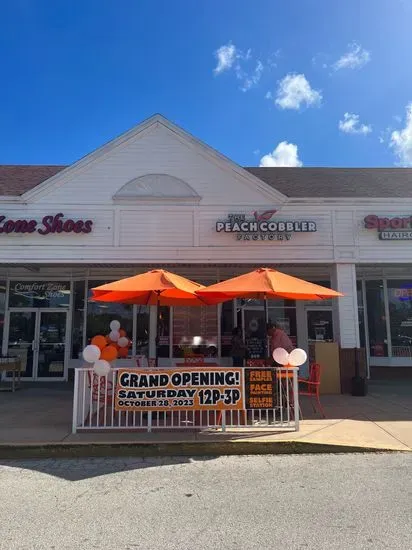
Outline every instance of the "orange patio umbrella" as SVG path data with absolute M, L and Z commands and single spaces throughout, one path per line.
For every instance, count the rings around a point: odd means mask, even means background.
M 319 300 L 342 296 L 342 294 L 335 291 L 280 272 L 274 269 L 268 268 L 260 268 L 256 270 L 248 273 L 210 286 L 202 289 L 196 292 L 207 304 L 216 304 L 237 298 L 264 299 L 265 311 L 265 316 L 267 320 L 268 299 L 281 298 L 299 300 Z M 267 341 L 266 346 L 268 351 L 269 346 Z
M 198 290 L 202 290 L 206 287 L 183 277 L 162 269 L 156 269 L 135 276 L 108 283 L 92 289 L 92 299 L 96 301 L 111 302 L 119 302 L 129 304 L 152 305 L 179 306 L 205 305 L 205 301 L 194 293 Z
M 215 304 L 238 298 L 266 299 L 281 298 L 299 300 L 320 300 L 343 296 L 341 293 L 283 273 L 271 268 L 260 268 L 249 273 L 206 287 L 195 292 L 200 297 L 208 304 Z
M 93 301 L 112 302 L 131 304 L 166 306 L 198 306 L 205 305 L 205 301 L 194 293 L 206 287 L 183 277 L 162 269 L 155 269 L 142 274 L 112 282 L 92 289 L 92 297 Z M 156 364 L 157 362 L 157 352 L 159 325 L 159 306 L 156 330 Z

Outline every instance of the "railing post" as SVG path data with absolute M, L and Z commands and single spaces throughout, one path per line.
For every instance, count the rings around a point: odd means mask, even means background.
M 293 372 L 293 387 L 294 409 L 295 431 L 299 431 L 300 414 L 299 399 L 298 375 L 298 368 L 294 367 Z
M 79 392 L 79 372 L 77 368 L 75 368 L 74 376 L 74 384 L 73 407 L 72 428 L 72 432 L 74 435 L 77 431 L 78 408 L 79 398 L 78 394 Z
M 226 432 L 226 411 L 224 410 L 222 411 L 221 422 L 222 432 Z

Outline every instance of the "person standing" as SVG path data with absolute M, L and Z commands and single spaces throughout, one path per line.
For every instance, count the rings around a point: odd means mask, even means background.
M 246 354 L 246 347 L 243 341 L 241 327 L 235 327 L 232 332 L 232 336 L 231 345 L 232 343 L 231 354 L 233 363 L 233 367 L 244 367 L 244 361 Z
M 295 348 L 291 341 L 289 337 L 284 330 L 279 327 L 276 323 L 272 323 L 274 324 L 268 326 L 268 334 L 270 339 L 271 349 L 271 353 L 278 348 L 283 348 L 289 353 Z

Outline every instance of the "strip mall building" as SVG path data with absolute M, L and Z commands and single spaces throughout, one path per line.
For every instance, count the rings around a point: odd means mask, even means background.
M 334 302 L 298 302 L 283 300 L 270 302 L 269 319 L 279 322 L 300 347 L 307 348 L 310 341 L 337 341 L 342 348 L 365 347 L 371 378 L 378 372 L 402 372 L 395 367 L 412 367 L 412 170 L 402 169 L 242 168 L 162 117 L 155 116 L 70 166 L 0 166 L 0 263 L 1 333 L 3 354 L 20 355 L 27 378 L 35 380 L 67 380 L 71 368 L 81 363 L 81 351 L 92 335 L 107 333 L 110 320 L 118 318 L 133 342 L 130 354 L 155 352 L 156 308 L 88 303 L 91 288 L 105 282 L 162 266 L 207 285 L 247 271 L 257 266 L 270 266 L 342 291 L 345 297 Z M 209 308 L 162 308 L 159 354 L 164 365 L 180 357 L 187 348 L 230 362 L 230 335 L 235 324 L 242 324 L 251 357 L 261 355 L 265 324 L 263 304 L 255 300 L 232 302 Z

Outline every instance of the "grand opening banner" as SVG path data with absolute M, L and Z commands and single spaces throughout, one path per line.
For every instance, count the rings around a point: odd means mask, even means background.
M 238 368 L 195 368 L 191 367 L 172 370 L 150 370 L 120 369 L 118 373 L 114 405 L 116 411 L 145 411 L 154 410 L 158 411 L 177 410 L 241 410 L 245 408 L 244 395 L 244 369 Z

